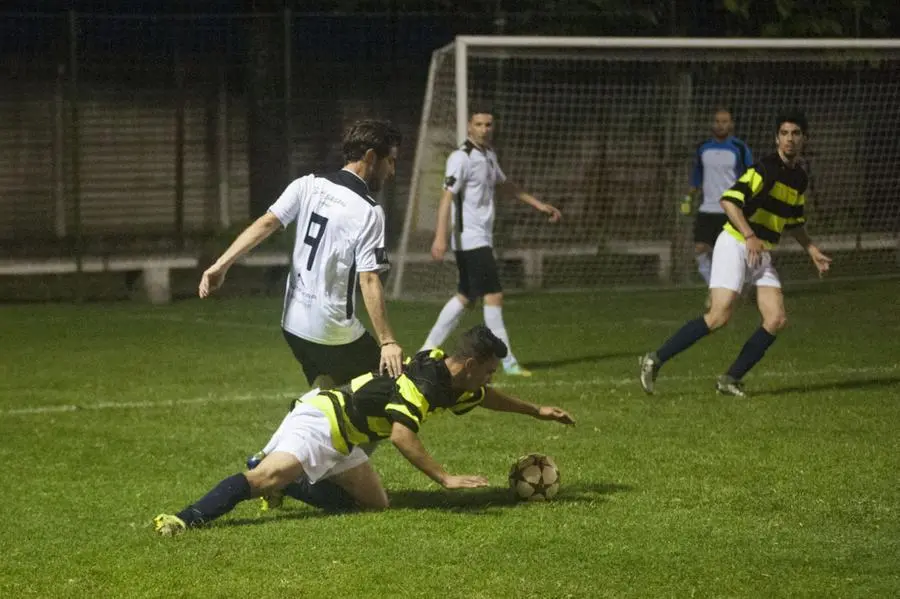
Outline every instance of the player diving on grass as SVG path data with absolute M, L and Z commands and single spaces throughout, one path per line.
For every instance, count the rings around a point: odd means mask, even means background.
M 347 511 L 355 509 L 379 510 L 389 508 L 389 500 L 381 481 L 360 445 L 389 439 L 408 461 L 445 489 L 486 487 L 489 481 L 481 475 L 451 475 L 429 454 L 418 437 L 420 426 L 431 414 L 447 410 L 460 416 L 480 406 L 491 410 L 516 413 L 569 425 L 575 424 L 573 418 L 561 408 L 536 405 L 510 396 L 488 385 L 502 358 L 507 355 L 506 345 L 486 327 L 480 324 L 463 334 L 455 351 L 450 356 L 437 349 L 419 353 L 405 362 L 403 374 L 396 378 L 370 373 L 359 376 L 343 387 L 327 390 L 314 389 L 296 400 L 265 448 L 265 456 L 255 468 L 226 478 L 200 499 L 175 514 L 161 514 L 154 519 L 155 531 L 161 535 L 169 536 L 210 523 L 252 497 L 284 493 L 330 511 Z
M 645 392 L 652 393 L 659 370 L 665 363 L 729 321 L 735 304 L 745 283 L 753 283 L 757 288 L 757 301 L 762 323 L 747 341 L 730 367 L 716 382 L 717 393 L 746 398 L 742 379 L 762 358 L 786 324 L 786 317 L 781 284 L 770 253 L 780 240 L 783 231 L 789 232 L 805 249 L 821 276 L 828 271 L 831 260 L 813 244 L 805 229 L 804 204 L 808 181 L 807 174 L 798 163 L 807 135 L 807 119 L 800 111 L 787 111 L 777 117 L 775 125 L 777 151 L 752 165 L 722 197 L 720 202 L 729 220 L 715 242 L 710 277 L 710 307 L 705 315 L 688 322 L 655 351 L 645 354 L 640 361 L 640 383 Z

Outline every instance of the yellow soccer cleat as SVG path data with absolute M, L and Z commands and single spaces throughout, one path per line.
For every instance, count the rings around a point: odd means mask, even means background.
M 278 509 L 282 506 L 284 498 L 284 493 L 280 491 L 276 491 L 261 497 L 261 511 L 268 511 Z
M 174 536 L 185 531 L 187 527 L 184 521 L 175 515 L 165 514 L 161 514 L 154 518 L 154 530 L 161 536 Z

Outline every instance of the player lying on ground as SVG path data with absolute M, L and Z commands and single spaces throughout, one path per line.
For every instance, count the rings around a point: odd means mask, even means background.
M 507 351 L 506 345 L 485 326 L 479 325 L 464 333 L 455 352 L 448 357 L 439 349 L 419 353 L 408 361 L 398 378 L 370 373 L 356 378 L 347 386 L 325 391 L 314 389 L 297 400 L 265 448 L 265 456 L 256 468 L 224 479 L 202 498 L 174 515 L 160 514 L 154 521 L 157 533 L 168 536 L 206 524 L 229 512 L 239 503 L 254 497 L 276 493 L 299 479 L 308 481 L 307 489 L 325 489 L 334 509 L 338 509 L 349 504 L 357 508 L 375 510 L 389 507 L 388 498 L 380 479 L 360 445 L 389 438 L 409 462 L 446 489 L 487 487 L 487 478 L 475 475 L 451 475 L 428 453 L 418 437 L 419 426 L 432 413 L 448 410 L 458 415 L 465 414 L 479 405 L 491 410 L 517 413 L 571 425 L 575 420 L 561 408 L 536 405 L 511 397 L 487 385 Z

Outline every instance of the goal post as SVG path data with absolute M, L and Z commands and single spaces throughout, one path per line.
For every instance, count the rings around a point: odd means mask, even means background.
M 469 105 L 489 105 L 495 116 L 495 144 L 500 163 L 509 178 L 534 195 L 561 208 L 564 216 L 560 225 L 548 224 L 534 209 L 510 198 L 497 198 L 494 243 L 505 289 L 553 289 L 696 284 L 692 235 L 693 218 L 678 215 L 677 200 L 688 190 L 691 165 L 698 145 L 709 136 L 713 111 L 721 105 L 732 110 L 736 136 L 747 142 L 755 159 L 774 151 L 774 118 L 780 108 L 798 106 L 806 112 L 811 128 L 804 160 L 811 179 L 807 211 L 811 236 L 834 255 L 836 276 L 900 275 L 898 247 L 900 164 L 900 40 L 625 38 L 462 36 L 432 54 L 403 229 L 390 285 L 393 298 L 451 294 L 456 284 L 452 255 L 443 263 L 432 262 L 430 254 L 446 157 L 465 139 Z M 786 236 L 776 253 L 776 262 L 787 280 L 816 276 L 797 244 Z

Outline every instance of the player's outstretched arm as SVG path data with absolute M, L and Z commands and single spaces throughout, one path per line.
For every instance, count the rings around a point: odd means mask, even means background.
M 279 219 L 272 212 L 267 212 L 250 225 L 236 238 L 225 252 L 203 273 L 198 291 L 199 297 L 204 298 L 221 286 L 230 267 L 237 259 L 258 245 L 279 229 L 282 225 Z
M 365 305 L 381 348 L 381 354 L 380 371 L 386 371 L 393 377 L 399 376 L 402 371 L 402 349 L 396 340 L 387 318 L 384 289 L 378 272 L 360 272 L 359 277 L 359 282 Z
M 470 475 L 450 475 L 427 451 L 418 437 L 416 432 L 399 422 L 394 422 L 392 428 L 391 441 L 404 457 L 419 470 L 446 489 L 472 488 L 488 486 L 488 481 L 484 476 Z
M 485 396 L 481 404 L 485 408 L 496 411 L 524 414 L 542 420 L 551 420 L 568 425 L 574 425 L 575 421 L 570 414 L 558 407 L 536 405 L 508 395 L 489 386 L 485 391 Z
M 818 271 L 820 278 L 829 270 L 832 259 L 819 250 L 812 242 L 804 226 L 798 226 L 788 229 L 792 235 L 807 252 Z
M 511 181 L 507 180 L 497 186 L 505 191 L 507 190 L 511 193 L 519 200 L 531 206 L 540 212 L 549 216 L 549 222 L 554 223 L 559 222 L 562 217 L 561 211 L 553 205 L 539 200 L 532 195 L 524 191 Z

